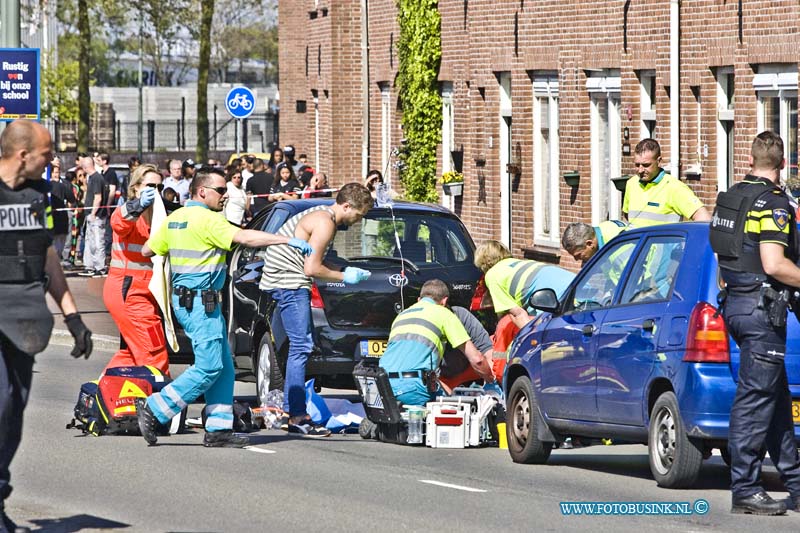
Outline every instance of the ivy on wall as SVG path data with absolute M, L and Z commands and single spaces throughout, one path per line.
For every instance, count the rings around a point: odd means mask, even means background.
M 438 199 L 436 188 L 436 149 L 441 139 L 442 107 L 437 80 L 441 56 L 441 22 L 437 0 L 397 0 L 400 34 L 398 45 L 399 70 L 398 75 L 399 96 L 403 110 L 402 123 L 406 144 L 400 155 L 403 170 L 401 176 L 407 198 L 412 200 L 434 202 Z

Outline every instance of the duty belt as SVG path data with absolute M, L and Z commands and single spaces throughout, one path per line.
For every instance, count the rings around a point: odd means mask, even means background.
M 422 371 L 418 371 L 395 372 L 388 372 L 387 375 L 390 379 L 413 378 L 420 378 L 422 375 Z
M 173 293 L 178 296 L 180 305 L 188 311 L 186 312 L 191 312 L 193 308 L 195 296 L 200 296 L 206 313 L 212 313 L 216 308 L 217 304 L 222 303 L 222 291 L 210 289 L 191 289 L 181 286 L 174 286 Z

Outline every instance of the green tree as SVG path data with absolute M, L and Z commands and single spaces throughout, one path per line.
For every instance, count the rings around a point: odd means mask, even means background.
M 206 161 L 209 142 L 209 127 L 208 114 L 207 91 L 211 50 L 211 32 L 214 10 L 214 0 L 201 0 L 201 20 L 197 91 L 197 139 L 196 156 L 199 161 Z
M 75 97 L 80 70 L 80 65 L 75 61 L 68 60 L 56 63 L 52 56 L 47 56 L 44 60 L 41 74 L 42 96 L 42 107 L 41 111 L 44 118 L 53 118 L 62 121 L 78 121 L 78 103 Z
M 400 32 L 398 43 L 399 70 L 398 74 L 399 96 L 403 112 L 402 120 L 404 135 L 407 141 L 406 148 L 400 156 L 405 168 L 401 175 L 407 198 L 419 201 L 436 201 L 438 197 L 435 186 L 437 161 L 436 150 L 441 138 L 442 107 L 437 80 L 441 54 L 440 26 L 441 22 L 436 0 L 397 0 Z

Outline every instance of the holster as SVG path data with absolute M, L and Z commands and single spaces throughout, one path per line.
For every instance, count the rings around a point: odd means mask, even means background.
M 216 308 L 217 304 L 221 302 L 221 291 L 211 290 L 201 290 L 201 297 L 204 307 L 205 313 L 212 313 Z
M 760 290 L 758 308 L 765 310 L 769 320 L 772 325 L 777 328 L 785 327 L 787 319 L 787 313 L 789 305 L 790 295 L 789 291 L 785 289 L 778 291 L 767 285 L 763 285 Z
M 187 312 L 191 312 L 193 308 L 193 302 L 196 292 L 195 290 L 189 289 L 185 287 L 180 286 L 174 288 L 174 293 L 178 295 L 179 301 L 180 306 L 184 308 Z
M 433 393 L 438 390 L 438 385 L 439 369 L 435 370 L 427 371 L 422 371 L 422 376 L 421 378 L 423 383 L 426 387 L 429 392 Z

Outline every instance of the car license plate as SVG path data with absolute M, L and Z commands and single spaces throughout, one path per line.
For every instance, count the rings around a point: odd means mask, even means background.
M 388 340 L 379 340 L 371 339 L 369 340 L 363 340 L 360 342 L 361 354 L 364 357 L 373 357 L 377 358 L 383 355 L 388 344 Z
M 800 424 L 800 401 L 793 401 L 792 404 L 792 412 L 793 420 L 795 424 Z

